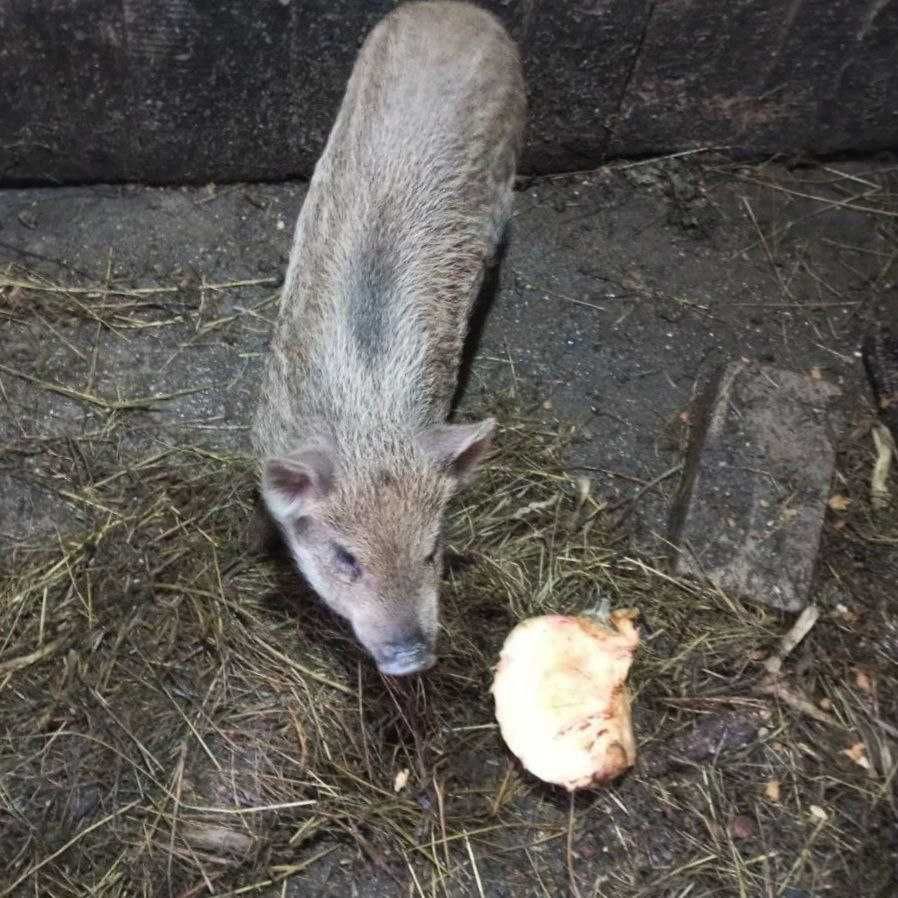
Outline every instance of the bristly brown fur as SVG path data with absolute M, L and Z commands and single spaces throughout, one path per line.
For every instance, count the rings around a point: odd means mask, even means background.
M 289 452 L 315 427 L 324 426 L 340 445 L 342 462 L 367 468 L 375 451 L 386 452 L 385 439 L 446 418 L 469 316 L 485 264 L 495 250 L 511 208 L 513 182 L 525 111 L 524 85 L 516 49 L 497 21 L 485 11 L 460 3 L 413 3 L 401 7 L 376 26 L 362 49 L 334 127 L 315 172 L 297 226 L 256 429 L 256 445 L 262 454 Z
M 482 456 L 492 425 L 470 432 L 439 429 L 450 411 L 470 312 L 509 215 L 526 105 L 520 61 L 512 41 L 493 15 L 465 3 L 438 2 L 401 5 L 374 29 L 361 50 L 328 143 L 317 166 L 298 221 L 253 437 L 260 460 L 273 459 L 263 474 L 263 494 L 299 566 L 326 603 L 351 620 L 357 635 L 376 657 L 409 640 L 431 655 L 437 628 L 437 579 L 432 554 L 447 500 Z M 389 473 L 391 488 L 384 488 L 383 472 Z

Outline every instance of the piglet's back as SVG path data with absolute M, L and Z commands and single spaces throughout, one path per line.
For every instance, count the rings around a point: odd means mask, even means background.
M 360 52 L 333 129 L 316 169 L 298 222 L 273 343 L 257 438 L 263 451 L 286 451 L 309 420 L 324 421 L 339 443 L 361 438 L 375 426 L 413 429 L 445 418 L 455 383 L 469 313 L 487 261 L 494 251 L 511 208 L 513 179 L 525 113 L 524 85 L 517 50 L 498 21 L 489 13 L 463 3 L 435 2 L 403 4 L 375 27 Z

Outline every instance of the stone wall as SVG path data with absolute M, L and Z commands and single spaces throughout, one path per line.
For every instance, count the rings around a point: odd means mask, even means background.
M 374 21 L 395 5 L 387 0 L 5 0 L 0 11 L 0 184 L 137 180 L 162 183 L 273 179 L 308 175 L 326 137 L 358 46 Z M 897 148 L 898 140 L 898 0 L 490 0 L 484 3 L 504 20 L 523 48 L 531 100 L 531 119 L 523 170 L 549 172 L 591 167 L 604 159 L 722 145 L 755 157 L 777 152 L 823 154 Z

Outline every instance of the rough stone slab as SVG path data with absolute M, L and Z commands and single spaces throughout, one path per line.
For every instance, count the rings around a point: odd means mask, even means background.
M 741 361 L 727 365 L 710 381 L 694 412 L 695 427 L 671 521 L 671 543 L 679 549 L 673 565 L 677 574 L 706 578 L 732 596 L 757 601 L 783 610 L 796 611 L 807 605 L 835 459 L 833 402 L 842 392 L 833 385 L 788 371 Z

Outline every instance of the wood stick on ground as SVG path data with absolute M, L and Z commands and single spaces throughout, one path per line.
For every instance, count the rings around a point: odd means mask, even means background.
M 818 721 L 834 727 L 839 725 L 836 719 L 827 714 L 804 696 L 799 689 L 790 686 L 779 677 L 783 662 L 812 629 L 819 618 L 819 608 L 815 606 L 808 606 L 800 614 L 790 629 L 783 637 L 777 650 L 764 661 L 766 673 L 760 685 L 760 692 L 777 698 L 785 704 Z
M 872 431 L 873 439 L 877 454 L 871 478 L 871 503 L 874 509 L 881 510 L 888 506 L 891 496 L 888 486 L 888 480 L 893 456 L 896 452 L 895 441 L 890 430 L 883 424 L 879 423 L 874 425 Z
M 839 725 L 837 720 L 826 713 L 797 690 L 789 686 L 781 680 L 777 680 L 763 683 L 759 690 L 764 694 L 773 696 L 794 709 L 822 723 L 835 727 Z
M 790 629 L 781 640 L 778 650 L 766 659 L 764 666 L 769 676 L 775 676 L 779 674 L 783 662 L 811 630 L 819 618 L 819 608 L 815 606 L 808 606 L 803 610 Z

